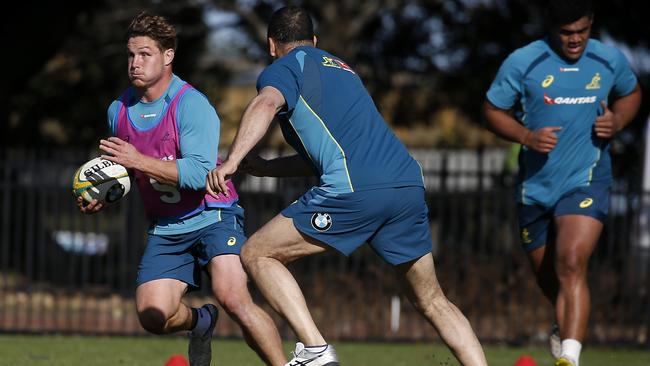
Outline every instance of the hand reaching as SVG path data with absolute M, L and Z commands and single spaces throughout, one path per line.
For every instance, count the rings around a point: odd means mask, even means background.
M 218 196 L 221 192 L 227 197 L 229 197 L 229 190 L 227 186 L 226 182 L 230 177 L 233 174 L 237 171 L 237 165 L 232 163 L 230 160 L 226 160 L 223 164 L 216 168 L 208 172 L 206 179 L 206 189 L 209 194 L 216 198 L 220 198 Z

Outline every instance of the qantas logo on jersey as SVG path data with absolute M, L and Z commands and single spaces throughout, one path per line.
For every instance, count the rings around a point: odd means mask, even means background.
M 597 102 L 597 96 L 577 97 L 559 97 L 551 98 L 548 94 L 544 93 L 544 103 L 548 105 L 569 105 L 588 104 L 592 104 Z
M 322 65 L 327 66 L 325 67 L 330 67 L 342 69 L 346 71 L 348 71 L 354 74 L 356 74 L 346 63 L 338 59 L 333 58 L 325 56 L 323 56 L 323 60 Z

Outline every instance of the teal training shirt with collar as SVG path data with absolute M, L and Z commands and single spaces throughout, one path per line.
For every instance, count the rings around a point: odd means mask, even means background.
M 337 57 L 317 48 L 309 46 L 299 46 L 267 67 L 258 78 L 257 89 L 272 86 L 283 94 L 287 107 L 278 115 L 282 131 L 288 143 L 312 165 L 320 176 L 319 188 L 331 193 L 344 193 L 379 188 L 409 186 L 423 186 L 422 172 L 418 163 L 411 157 L 406 148 L 390 129 L 380 114 L 358 75 L 344 62 Z
M 519 157 L 519 172 L 518 201 L 524 204 L 536 204 L 548 207 L 553 206 L 563 194 L 578 187 L 589 185 L 595 181 L 609 185 L 612 179 L 608 140 L 598 138 L 593 131 L 596 118 L 603 113 L 601 101 L 607 102 L 609 96 L 619 97 L 632 93 L 638 81 L 621 51 L 590 38 L 582 56 L 575 62 L 569 63 L 552 50 L 547 40 L 543 39 L 531 43 L 513 52 L 503 63 L 486 95 L 489 102 L 501 109 L 508 110 L 520 105 L 521 111 L 520 123 L 532 131 L 551 126 L 559 126 L 557 146 L 546 155 L 523 147 Z

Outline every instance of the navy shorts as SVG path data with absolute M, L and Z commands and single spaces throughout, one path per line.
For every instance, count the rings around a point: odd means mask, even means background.
M 559 216 L 568 215 L 582 215 L 592 217 L 604 223 L 607 216 L 609 205 L 609 184 L 595 183 L 595 182 L 588 186 L 579 187 L 568 192 L 562 196 L 553 207 L 546 207 L 538 205 L 530 205 L 518 204 L 518 210 L 520 237 L 522 245 L 525 251 L 530 252 L 546 244 L 549 236 L 555 236 L 555 229 L 554 218 Z
M 282 211 L 282 215 L 293 219 L 294 226 L 302 233 L 331 247 L 348 256 L 366 241 L 383 260 L 393 265 L 404 263 L 418 258 L 432 251 L 432 242 L 429 228 L 428 211 L 424 197 L 424 187 L 415 187 L 385 188 L 341 194 L 328 193 L 319 188 L 312 188 L 291 205 Z
M 188 284 L 192 290 L 200 288 L 201 282 L 201 270 L 213 257 L 224 254 L 240 254 L 241 248 L 246 240 L 243 230 L 243 208 L 236 206 L 220 209 L 220 216 L 221 220 L 196 231 L 182 234 L 168 235 L 149 234 L 147 244 L 138 269 L 137 286 L 149 281 L 165 278 L 177 279 Z

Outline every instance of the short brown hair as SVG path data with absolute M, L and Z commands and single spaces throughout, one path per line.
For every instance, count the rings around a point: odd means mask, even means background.
M 155 41 L 161 51 L 169 49 L 177 50 L 177 34 L 175 28 L 164 17 L 150 14 L 145 11 L 141 11 L 133 20 L 129 26 L 126 33 L 126 38 L 127 40 L 134 37 L 143 36 L 149 37 Z

